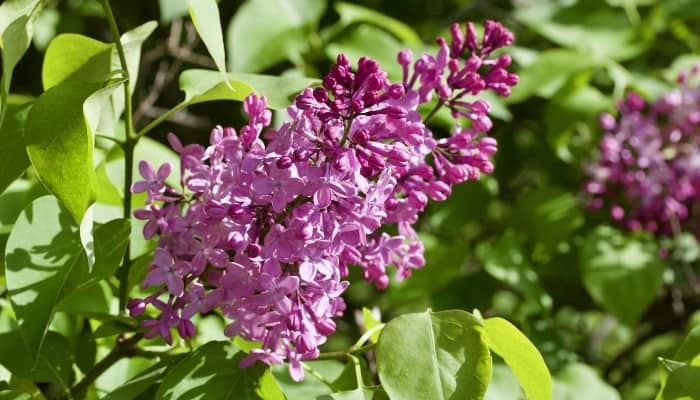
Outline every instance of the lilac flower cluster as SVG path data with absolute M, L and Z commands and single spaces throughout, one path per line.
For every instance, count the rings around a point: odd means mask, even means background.
M 363 277 L 381 290 L 389 285 L 388 266 L 396 266 L 398 280 L 424 265 L 423 246 L 412 226 L 430 199 L 442 202 L 450 195 L 452 185 L 474 179 L 494 169 L 490 158 L 497 150 L 496 140 L 483 135 L 491 128 L 488 102 L 468 99 L 488 89 L 506 97 L 518 78 L 506 70 L 510 63 L 509 56 L 491 57 L 494 51 L 513 42 L 512 34 L 498 23 L 488 21 L 480 44 L 471 23 L 463 34 L 457 25 L 453 26 L 451 47 L 441 37 L 438 57 L 425 54 L 411 65 L 411 53 L 404 49 L 397 58 L 404 69 L 403 83 L 391 83 L 376 61 L 362 57 L 354 71 L 347 58 L 341 54 L 320 87 L 306 89 L 287 110 L 289 120 L 276 129 L 269 128 L 271 117 L 264 97 L 250 96 L 243 103 L 250 122 L 240 129 L 216 127 L 211 133 L 209 146 L 184 145 L 172 134 L 168 139 L 181 158 L 181 191 L 164 184 L 171 168 L 167 164 L 156 170 L 144 160 L 138 165 L 144 180 L 133 185 L 133 192 L 147 192 L 148 206 L 135 212 L 135 217 L 145 220 L 144 237 L 160 236 L 144 285 L 158 288 L 151 296 L 128 303 L 132 316 L 141 315 L 150 304 L 161 312 L 159 317 L 142 321 L 147 337 L 161 336 L 170 344 L 174 327 L 183 339 L 194 335 L 193 315 L 217 309 L 230 320 L 224 334 L 262 343 L 243 361 L 244 366 L 260 361 L 273 365 L 288 360 L 292 378 L 303 379 L 301 361 L 317 358 L 320 346 L 336 328 L 333 318 L 342 315 L 345 305 L 341 295 L 350 284 L 344 280 L 351 265 L 362 269 Z M 465 117 L 471 122 L 468 128 L 456 127 L 451 137 L 435 138 L 417 109 L 435 96 L 438 106 L 448 106 L 455 117 Z
M 649 105 L 637 93 L 630 93 L 618 105 L 620 115 L 617 121 L 611 114 L 603 114 L 600 119 L 601 125 L 605 132 L 600 144 L 600 156 L 596 163 L 588 166 L 590 180 L 584 184 L 584 192 L 590 196 L 589 206 L 594 209 L 607 208 L 613 219 L 629 230 L 644 230 L 660 235 L 670 235 L 683 229 L 700 237 L 700 226 L 697 220 L 700 214 L 700 87 L 691 84 L 691 78 L 699 72 L 696 67 L 690 74 L 682 73 L 678 79 L 679 86 Z

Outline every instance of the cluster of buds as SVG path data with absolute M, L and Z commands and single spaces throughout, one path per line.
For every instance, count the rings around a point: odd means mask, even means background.
M 588 166 L 590 180 L 584 184 L 584 192 L 590 197 L 589 206 L 594 209 L 606 208 L 613 219 L 626 228 L 632 230 L 645 230 L 658 235 L 667 236 L 683 231 L 691 232 L 700 238 L 700 225 L 698 221 L 700 208 L 700 88 L 690 82 L 699 71 L 696 67 L 689 73 L 679 74 L 678 87 L 649 105 L 637 93 L 629 93 L 625 99 L 618 104 L 619 114 L 617 121 L 611 114 L 603 114 L 600 119 L 601 125 L 605 132 L 600 144 L 600 155 L 598 161 Z
M 144 160 L 139 167 L 144 180 L 133 185 L 133 192 L 148 192 L 148 205 L 134 214 L 145 221 L 144 237 L 160 237 L 154 258 L 143 285 L 157 288 L 149 296 L 129 302 L 130 314 L 137 316 L 154 306 L 161 315 L 142 321 L 147 337 L 161 336 L 170 343 L 175 329 L 183 339 L 195 335 L 192 315 L 218 309 L 229 321 L 224 334 L 262 343 L 243 362 L 243 367 L 259 361 L 274 365 L 287 360 L 292 378 L 303 379 L 302 361 L 319 357 L 319 347 L 336 328 L 334 318 L 342 315 L 346 305 L 341 296 L 350 283 L 344 280 L 351 267 L 362 269 L 363 277 L 381 290 L 389 285 L 388 267 L 395 266 L 397 279 L 403 279 L 424 265 L 423 245 L 412 227 L 430 199 L 441 202 L 449 196 L 453 185 L 493 172 L 491 158 L 498 148 L 495 139 L 484 135 L 491 127 L 488 102 L 465 99 L 488 89 L 506 97 L 518 78 L 505 70 L 511 62 L 507 54 L 493 59 L 492 52 L 513 42 L 512 34 L 496 22 L 486 21 L 484 37 L 479 44 L 471 23 L 463 34 L 455 24 L 450 48 L 441 37 L 438 57 L 425 54 L 412 65 L 410 52 L 402 50 L 397 59 L 404 68 L 403 83 L 391 83 L 376 61 L 363 57 L 354 71 L 346 56 L 340 55 L 319 88 L 307 88 L 286 111 L 290 119 L 277 129 L 269 128 L 271 117 L 264 97 L 250 96 L 243 103 L 250 122 L 239 130 L 217 127 L 211 132 L 209 146 L 184 145 L 172 134 L 168 139 L 181 158 L 181 188 L 170 187 L 164 182 L 172 167 L 162 165 L 157 171 Z M 454 117 L 466 117 L 470 123 L 466 129 L 456 125 L 453 133 L 445 138 L 434 137 L 417 108 L 436 96 L 438 104 L 451 108 Z

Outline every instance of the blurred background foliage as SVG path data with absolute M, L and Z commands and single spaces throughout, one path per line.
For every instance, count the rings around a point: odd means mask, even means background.
M 364 306 L 385 321 L 399 314 L 426 309 L 479 309 L 484 316 L 500 315 L 516 323 L 538 347 L 555 377 L 555 399 L 650 399 L 656 395 L 663 373 L 658 357 L 672 358 L 687 332 L 700 315 L 699 245 L 692 234 L 661 240 L 643 234 L 624 232 L 612 227 L 608 216 L 587 213 L 579 189 L 584 179 L 584 165 L 595 153 L 600 135 L 596 117 L 603 111 L 612 111 L 616 101 L 631 89 L 652 100 L 672 87 L 678 72 L 700 62 L 700 2 L 696 0 L 530 0 L 526 1 L 452 0 L 365 0 L 351 3 L 331 0 L 221 0 L 220 5 L 230 71 L 238 73 L 261 73 L 320 78 L 340 51 L 355 60 L 364 54 L 376 58 L 394 79 L 401 79 L 395 53 L 406 46 L 419 53 L 434 46 L 435 36 L 447 34 L 450 22 L 500 20 L 516 34 L 516 45 L 511 51 L 521 82 L 506 101 L 492 98 L 496 119 L 492 133 L 499 141 L 495 175 L 457 187 L 448 202 L 432 205 L 419 224 L 426 247 L 427 266 L 405 282 L 395 282 L 381 293 L 355 277 L 346 295 L 349 311 L 325 349 L 348 348 L 368 320 L 361 311 Z M 151 19 L 160 21 L 157 30 L 144 44 L 140 80 L 135 92 L 135 125 L 141 128 L 180 101 L 177 77 L 186 68 L 214 68 L 187 15 L 185 0 L 120 1 L 113 4 L 123 32 Z M 32 46 L 14 71 L 12 95 L 36 96 L 41 93 L 41 64 L 47 45 L 57 34 L 71 32 L 111 40 L 99 4 L 91 0 L 53 0 L 38 17 Z M 205 142 L 215 124 L 238 126 L 243 119 L 239 104 L 224 102 L 193 106 L 175 115 L 151 135 L 162 142 L 170 130 L 187 142 Z M 19 210 L 44 190 L 30 178 L 16 182 L 0 198 L 0 246 L 4 244 Z M 518 398 L 520 389 L 508 369 L 499 363 L 487 398 L 494 399 Z M 97 381 L 105 391 L 148 366 L 144 360 L 123 360 Z M 136 157 L 159 162 L 173 156 L 165 147 L 151 141 Z M 201 322 L 200 342 L 216 339 L 222 322 L 212 315 Z M 51 326 L 56 332 L 73 329 L 67 309 Z M 120 205 L 118 193 L 97 200 L 105 207 Z M 342 377 L 342 365 L 326 362 L 323 370 Z M 109 156 L 97 176 L 109 184 Z M 283 372 L 279 377 L 289 394 L 296 390 Z M 12 320 L 0 313 L 0 331 L 7 331 Z M 143 253 L 150 245 L 136 242 L 132 254 Z M 92 350 L 92 357 L 108 352 L 108 343 Z M 297 389 L 299 398 L 309 397 L 309 385 Z M 661 247 L 673 250 L 667 258 L 658 257 Z M 57 349 L 65 338 L 55 335 Z M 109 325 L 99 333 L 109 337 Z M 0 304 L 7 311 L 5 299 Z

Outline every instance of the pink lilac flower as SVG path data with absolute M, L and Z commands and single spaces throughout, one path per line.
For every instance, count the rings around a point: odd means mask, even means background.
M 269 128 L 271 117 L 265 98 L 250 94 L 243 103 L 250 122 L 239 130 L 217 127 L 211 132 L 209 146 L 184 145 L 172 134 L 168 139 L 181 158 L 180 191 L 164 184 L 171 167 L 154 168 L 144 161 L 139 168 L 145 180 L 134 184 L 133 190 L 149 192 L 147 207 L 134 213 L 136 217 L 145 220 L 144 237 L 159 236 L 158 247 L 143 286 L 158 288 L 151 296 L 129 302 L 131 315 L 142 315 L 150 304 L 161 312 L 161 316 L 142 323 L 148 337 L 161 336 L 170 343 L 173 328 L 184 338 L 194 336 L 196 327 L 189 320 L 196 314 L 218 309 L 229 321 L 224 334 L 262 343 L 243 362 L 243 367 L 259 361 L 275 365 L 287 360 L 293 379 L 303 379 L 302 361 L 318 358 L 319 348 L 336 329 L 334 318 L 341 316 L 346 306 L 341 296 L 350 283 L 345 280 L 351 267 L 361 268 L 363 277 L 381 290 L 390 284 L 388 268 L 394 266 L 398 280 L 411 276 L 411 271 L 424 265 L 423 245 L 413 227 L 430 199 L 443 202 L 450 195 L 452 186 L 494 171 L 490 158 L 497 150 L 496 140 L 485 135 L 492 125 L 487 102 L 473 97 L 488 89 L 506 97 L 518 78 L 506 70 L 511 60 L 506 56 L 493 57 L 493 51 L 512 43 L 512 35 L 498 23 L 486 21 L 483 41 L 478 43 L 471 23 L 463 34 L 455 24 L 451 48 L 441 37 L 438 57 L 423 55 L 411 66 L 411 53 L 402 50 L 397 59 L 405 71 L 402 83 L 392 83 L 376 61 L 363 56 L 355 69 L 342 53 L 320 87 L 305 89 L 287 110 L 289 119 L 277 129 Z M 456 126 L 452 136 L 435 137 L 417 107 L 433 100 L 449 108 L 455 118 L 466 117 L 467 127 Z
M 609 114 L 603 114 L 600 118 L 601 125 L 605 132 L 600 144 L 600 154 L 598 160 L 587 167 L 590 180 L 584 184 L 583 191 L 590 197 L 589 206 L 593 209 L 607 209 L 613 220 L 629 230 L 644 230 L 660 235 L 671 235 L 680 230 L 685 230 L 700 237 L 699 219 L 700 189 L 700 87 L 691 84 L 691 78 L 699 72 L 696 67 L 689 74 L 680 74 L 677 87 L 650 105 L 636 93 L 629 93 L 625 99 L 618 104 L 619 115 L 617 119 Z

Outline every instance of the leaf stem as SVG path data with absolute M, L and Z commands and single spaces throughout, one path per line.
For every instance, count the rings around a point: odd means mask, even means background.
M 131 189 L 133 177 L 134 148 L 138 138 L 127 138 L 123 145 L 125 166 L 124 185 L 123 189 L 124 199 L 123 218 L 129 222 L 131 219 L 131 214 L 132 202 Z M 130 243 L 127 241 L 125 252 L 119 272 L 120 283 L 119 288 L 119 313 L 122 314 L 125 312 L 129 290 L 128 281 L 131 265 Z
M 109 0 L 100 0 L 104 9 L 116 46 L 118 55 L 122 69 L 122 73 L 125 79 L 124 86 L 125 108 L 125 119 L 127 140 L 132 137 L 134 132 L 133 119 L 133 110 L 130 86 L 130 80 L 126 58 L 123 46 L 121 42 L 121 37 L 116 22 L 115 18 L 110 5 Z
M 424 120 L 424 124 L 427 125 L 432 119 L 443 105 L 445 104 L 445 100 L 441 99 L 436 103 L 436 105 L 429 113 Z
M 155 127 L 186 107 L 188 103 L 183 101 L 159 116 L 158 118 L 152 121 L 139 131 L 134 137 L 139 138 L 145 135 Z
M 323 376 L 318 372 L 309 366 L 305 363 L 302 363 L 302 367 L 311 375 L 329 388 L 333 391 L 336 392 L 340 391 L 334 384 Z
M 109 368 L 121 359 L 132 355 L 133 347 L 143 338 L 143 334 L 137 334 L 127 339 L 122 338 L 117 340 L 116 346 L 108 355 L 95 365 L 87 373 L 77 384 L 70 389 L 70 393 L 71 397 L 79 398 L 83 397 L 90 385 Z
M 344 361 L 349 359 L 353 356 L 358 354 L 362 354 L 371 350 L 376 346 L 372 343 L 356 348 L 352 348 L 347 351 L 328 352 L 322 353 L 314 360 L 339 360 Z

